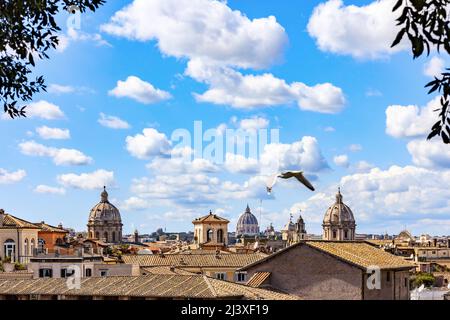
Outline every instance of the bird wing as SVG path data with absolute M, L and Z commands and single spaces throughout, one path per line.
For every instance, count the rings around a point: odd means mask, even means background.
M 284 172 L 280 174 L 280 178 L 287 179 L 291 178 L 295 176 L 295 172 L 289 171 L 285 172 Z
M 295 173 L 294 176 L 297 180 L 303 184 L 309 189 L 312 191 L 315 191 L 315 189 L 312 185 L 304 176 L 302 172 L 297 172 L 299 173 Z
M 279 174 L 277 173 L 272 175 L 271 175 L 267 178 L 266 183 L 266 187 L 270 189 L 274 186 L 277 180 Z

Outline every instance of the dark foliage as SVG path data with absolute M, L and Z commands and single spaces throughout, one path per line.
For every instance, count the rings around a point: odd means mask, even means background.
M 0 97 L 3 103 L 4 111 L 12 118 L 25 116 L 26 103 L 32 100 L 33 94 L 47 89 L 42 75 L 30 80 L 30 75 L 35 64 L 35 59 L 48 59 L 48 50 L 57 46 L 58 42 L 57 34 L 61 30 L 55 20 L 55 16 L 61 11 L 76 7 L 82 13 L 88 10 L 95 11 L 100 5 L 104 4 L 106 0 L 0 0 Z
M 411 44 L 412 52 L 414 59 L 421 56 L 425 51 L 428 56 L 431 48 L 435 48 L 439 53 L 443 50 L 450 55 L 450 23 L 447 10 L 450 6 L 450 0 L 398 0 L 392 10 L 401 12 L 396 24 L 402 27 L 391 46 L 397 46 L 406 35 Z M 430 88 L 428 93 L 439 92 L 441 95 L 440 103 L 442 108 L 436 110 L 438 117 L 438 121 L 434 124 L 428 137 L 430 139 L 436 136 L 440 136 L 445 144 L 450 143 L 450 122 L 448 106 L 449 106 L 450 84 L 450 68 L 439 77 L 434 77 L 436 78 L 425 86 Z

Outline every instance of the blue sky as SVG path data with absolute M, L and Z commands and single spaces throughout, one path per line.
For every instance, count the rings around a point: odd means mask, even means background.
M 423 88 L 424 84 L 445 65 L 446 57 L 433 54 L 413 61 L 405 42 L 394 49 L 389 48 L 396 31 L 391 0 L 369 1 L 208 1 L 135 0 L 131 1 L 110 1 L 96 12 L 81 16 L 81 26 L 71 29 L 65 26 L 69 14 L 62 13 L 58 19 L 63 27 L 61 47 L 51 53 L 51 60 L 38 62 L 36 74 L 44 74 L 50 90 L 36 96 L 29 110 L 30 118 L 17 120 L 0 119 L 0 137 L 3 150 L 0 160 L 0 204 L 6 211 L 25 219 L 65 225 L 84 231 L 90 208 L 98 201 L 102 185 L 107 184 L 111 201 L 121 209 L 125 232 L 150 232 L 161 226 L 171 232 L 192 230 L 191 219 L 213 211 L 231 220 L 231 230 L 248 202 L 264 229 L 271 221 L 278 229 L 286 223 L 291 212 L 297 217 L 301 209 L 309 232 L 321 234 L 321 221 L 326 210 L 333 202 L 337 187 L 341 186 L 345 201 L 355 212 L 358 233 L 397 233 L 406 227 L 415 233 L 448 234 L 450 230 L 449 207 L 450 155 L 447 147 L 438 141 L 426 142 L 425 138 L 434 119 L 431 111 L 436 104 Z M 183 163 L 180 159 L 169 159 L 175 143 L 170 141 L 173 130 L 186 129 L 193 133 L 194 121 L 202 121 L 203 129 L 279 129 L 280 143 L 272 144 L 256 163 L 248 159 L 218 163 L 208 160 Z M 303 170 L 314 179 L 315 193 L 292 182 L 278 183 L 272 196 L 265 195 L 263 161 L 275 155 L 280 158 L 281 168 Z

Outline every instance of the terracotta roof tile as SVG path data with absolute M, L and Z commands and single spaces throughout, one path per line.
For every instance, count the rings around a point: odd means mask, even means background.
M 216 255 L 214 252 L 210 254 L 181 254 L 149 255 L 123 255 L 122 260 L 128 264 L 137 264 L 144 267 L 159 266 L 190 267 L 232 267 L 239 268 L 255 262 L 267 256 L 266 254 L 259 253 L 243 254 L 237 253 Z
M 39 227 L 32 223 L 22 219 L 16 217 L 10 214 L 5 214 L 4 217 L 2 226 L 0 226 L 0 228 L 18 228 L 35 229 L 39 229 Z
M 207 215 L 196 219 L 194 220 L 193 221 L 194 224 L 201 223 L 206 223 L 204 222 L 211 223 L 229 223 L 229 220 L 226 219 L 216 215 L 217 214 L 213 214 L 210 212 L 211 213 Z
M 257 272 L 247 281 L 246 285 L 253 287 L 259 287 L 271 276 L 271 272 Z
M 196 298 L 209 299 L 222 298 L 287 300 L 300 299 L 295 296 L 273 292 L 267 290 L 255 288 L 219 280 L 200 275 L 159 275 L 111 277 L 83 278 L 81 281 L 80 289 L 69 289 L 66 284 L 66 279 L 61 278 L 24 280 L 0 280 L 0 295 L 28 295 L 32 294 L 49 295 L 86 296 L 121 296 L 138 297 L 161 298 Z

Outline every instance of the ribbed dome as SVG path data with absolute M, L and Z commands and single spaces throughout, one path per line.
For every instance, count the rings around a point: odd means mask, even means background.
M 354 216 L 352 210 L 348 206 L 344 204 L 342 200 L 343 198 L 339 190 L 336 196 L 336 202 L 330 207 L 328 209 L 325 214 L 323 222 L 325 225 L 328 224 L 336 225 L 339 224 L 349 224 L 351 225 L 355 223 Z
M 248 205 L 245 211 L 239 218 L 237 223 L 236 232 L 236 236 L 241 235 L 255 235 L 259 234 L 259 227 L 257 218 L 252 214 Z
M 121 223 L 121 218 L 119 210 L 112 204 L 108 200 L 108 194 L 105 187 L 104 190 L 101 194 L 101 201 L 92 208 L 90 212 L 89 218 L 89 222 L 116 222 Z

